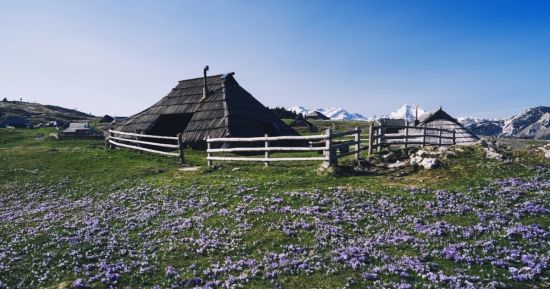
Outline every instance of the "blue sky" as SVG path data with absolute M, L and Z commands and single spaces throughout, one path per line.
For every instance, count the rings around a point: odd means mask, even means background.
M 550 2 L 540 1 L 203 1 L 0 1 L 0 97 L 60 105 L 96 114 L 130 115 L 141 111 L 168 93 L 178 80 L 200 76 L 204 65 L 210 65 L 212 74 L 234 71 L 240 84 L 267 106 L 341 107 L 370 116 L 390 112 L 405 103 L 417 104 L 428 110 L 442 106 L 456 116 L 505 117 L 531 106 L 550 104 Z

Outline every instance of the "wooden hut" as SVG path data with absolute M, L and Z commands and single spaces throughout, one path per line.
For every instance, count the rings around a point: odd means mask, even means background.
M 207 137 L 255 137 L 267 134 L 271 136 L 290 135 L 298 135 L 294 130 L 278 118 L 273 113 L 239 85 L 231 73 L 206 77 L 206 68 L 205 77 L 183 80 L 166 96 L 152 106 L 141 112 L 126 119 L 114 123 L 110 126 L 117 131 L 134 132 L 139 131 L 143 134 L 173 136 L 182 133 L 183 142 L 194 147 L 202 147 Z
M 68 126 L 60 131 L 59 135 L 59 139 L 84 138 L 97 138 L 101 136 L 94 128 L 90 127 L 88 122 L 71 122 Z
M 470 144 L 474 143 L 479 140 L 479 137 L 467 129 L 454 118 L 447 113 L 441 108 L 437 110 L 426 114 L 420 117 L 418 126 L 423 126 L 433 128 L 439 128 L 448 130 L 455 131 L 456 144 Z M 426 133 L 428 137 L 427 141 L 430 142 L 429 135 L 438 132 L 433 132 L 427 131 Z M 435 136 L 433 142 L 437 142 Z
M 320 120 L 329 120 L 331 119 L 322 113 L 318 111 L 313 111 L 311 112 L 310 112 L 305 115 L 305 119 Z
M 304 130 L 308 132 L 314 132 L 318 131 L 318 129 L 315 125 L 303 118 L 296 118 L 296 119 L 292 121 L 289 125 L 291 127 L 295 129 L 299 129 Z

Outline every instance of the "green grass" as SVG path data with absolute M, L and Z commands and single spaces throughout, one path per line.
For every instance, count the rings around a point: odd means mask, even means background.
M 130 188 L 144 183 L 150 186 L 162 188 L 168 187 L 188 189 L 208 190 L 211 200 L 218 201 L 231 210 L 238 206 L 241 199 L 234 196 L 239 188 L 247 188 L 259 197 L 268 197 L 290 191 L 328 190 L 340 187 L 356 192 L 365 191 L 364 196 L 374 199 L 390 195 L 396 198 L 410 198 L 406 189 L 413 187 L 462 191 L 483 186 L 495 179 L 510 177 L 529 177 L 534 173 L 530 166 L 537 165 L 549 166 L 549 161 L 523 150 L 516 150 L 513 155 L 522 158 L 521 162 L 504 163 L 485 159 L 480 148 L 472 147 L 455 157 L 449 158 L 441 168 L 434 170 L 421 170 L 404 175 L 356 173 L 352 170 L 354 161 L 350 158 L 342 161 L 341 166 L 335 174 L 319 173 L 320 162 L 276 163 L 266 168 L 262 163 L 227 163 L 216 169 L 206 168 L 205 151 L 185 150 L 186 161 L 188 165 L 201 167 L 196 171 L 181 171 L 177 158 L 160 156 L 123 149 L 105 150 L 103 140 L 57 140 L 41 137 L 56 132 L 52 128 L 39 129 L 0 129 L 0 194 L 7 194 L 20 184 L 31 183 L 46 185 L 64 184 L 64 197 L 75 200 L 87 195 L 98 201 L 108 197 L 108 193 L 120 188 Z M 253 226 L 243 238 L 245 253 L 253 257 L 264 251 L 277 251 L 281 246 L 290 242 L 292 238 L 277 230 L 268 230 L 268 225 L 279 221 L 286 216 L 277 214 L 265 214 L 251 220 Z M 286 288 L 296 288 L 306 283 L 308 287 L 321 288 L 342 287 L 348 277 L 358 275 L 354 270 L 337 274 L 325 274 L 317 273 L 305 276 L 283 276 L 278 282 Z M 160 264 L 172 264 L 186 267 L 193 263 L 206 264 L 222 259 L 222 251 L 198 256 L 193 255 L 181 257 L 188 250 L 183 246 L 159 252 Z M 454 225 L 467 226 L 476 223 L 476 217 L 470 214 L 460 215 L 446 215 L 441 220 Z M 231 227 L 236 225 L 234 221 L 217 216 L 207 220 L 201 225 L 212 227 Z M 405 245 L 388 249 L 392 255 L 399 256 L 405 255 L 414 256 L 419 253 L 413 248 Z M 307 232 L 300 232 L 292 242 L 311 247 L 315 237 Z M 338 130 L 369 125 L 364 122 L 336 124 Z M 526 224 L 537 223 L 548 226 L 548 219 L 527 218 L 521 221 Z M 273 286 L 260 280 L 247 284 L 246 288 L 263 288 Z M 293 207 L 308 205 L 308 200 L 284 199 Z M 418 204 L 414 203 L 403 207 L 405 213 L 415 214 Z M 457 268 L 449 260 L 441 260 L 441 266 L 451 271 Z M 122 280 L 137 287 L 140 280 Z M 48 236 L 42 236 L 33 242 L 47 242 Z M 131 241 L 139 242 L 139 229 Z M 147 284 L 154 284 L 157 277 L 145 280 Z M 333 125 L 328 122 L 316 122 L 316 125 Z M 419 199 L 428 200 L 433 196 L 418 196 Z M 74 276 L 67 275 L 67 280 L 72 281 Z M 166 232 L 161 238 L 168 237 L 170 233 Z M 0 238 L 6 233 L 0 230 Z M 191 229 L 188 234 L 197 234 Z M 64 248 L 50 248 L 55 251 Z M 187 217 L 195 212 L 187 212 Z M 166 216 L 158 216 L 159 221 Z M 33 256 L 28 256 L 30 264 Z M 52 282 L 52 286 L 61 282 Z M 167 190 L 165 194 L 172 194 Z
M 0 173 L 0 179 L 7 183 L 32 179 L 49 184 L 67 180 L 89 184 L 95 187 L 112 185 L 125 186 L 140 182 L 158 185 L 167 184 L 185 186 L 197 185 L 228 189 L 239 185 L 264 189 L 290 190 L 337 187 L 352 187 L 356 189 L 377 190 L 395 190 L 412 186 L 431 188 L 459 189 L 482 185 L 492 179 L 510 176 L 527 176 L 532 171 L 523 164 L 517 163 L 503 164 L 496 161 L 483 159 L 481 150 L 474 148 L 467 148 L 465 153 L 457 157 L 449 159 L 443 168 L 430 171 L 421 171 L 400 177 L 389 175 L 373 175 L 353 173 L 351 169 L 353 165 L 351 157 L 341 161 L 340 175 L 319 174 L 320 161 L 275 163 L 266 168 L 260 163 L 233 162 L 224 164 L 221 168 L 211 170 L 206 167 L 205 155 L 204 151 L 185 150 L 186 161 L 189 165 L 202 167 L 197 171 L 181 171 L 176 158 L 160 156 L 123 149 L 105 150 L 103 140 L 68 140 L 36 139 L 37 134 L 48 136 L 55 129 L 0 129 L 0 161 L 5 164 Z M 549 164 L 540 158 L 531 157 L 528 161 L 530 165 L 539 164 Z M 519 152 L 517 154 L 526 158 L 527 154 Z

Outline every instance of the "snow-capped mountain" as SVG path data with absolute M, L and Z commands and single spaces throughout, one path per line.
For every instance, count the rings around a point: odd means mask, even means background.
M 542 106 L 527 109 L 508 119 L 489 119 L 466 117 L 457 119 L 467 128 L 476 134 L 490 136 L 503 136 L 520 138 L 543 139 L 550 139 L 550 107 Z
M 304 115 L 311 112 L 316 111 L 320 112 L 328 117 L 332 120 L 367 120 L 366 117 L 358 113 L 349 112 L 342 108 L 334 108 L 334 107 L 326 109 L 322 108 L 312 109 L 308 109 L 301 106 L 294 106 L 292 107 L 288 107 L 287 110 L 300 114 L 300 113 Z
M 505 121 L 504 123 L 502 135 L 523 138 L 546 139 L 550 139 L 550 107 L 544 106 L 530 108 Z
M 301 106 L 293 106 L 291 107 L 285 108 L 289 111 L 291 111 L 297 114 L 301 114 L 304 115 L 311 111 Z
M 368 119 L 364 116 L 358 113 L 353 113 L 341 108 L 334 108 L 324 109 L 320 108 L 315 110 L 318 111 L 329 117 L 330 119 L 335 120 L 365 120 Z
M 496 136 L 501 135 L 505 120 L 501 119 L 490 119 L 467 117 L 459 117 L 457 120 L 465 127 L 471 131 L 475 134 L 485 136 Z
M 419 117 L 427 112 L 422 109 L 416 105 L 413 105 L 405 104 L 399 108 L 395 111 L 385 115 L 384 115 L 379 118 L 400 119 L 405 119 L 410 123 L 414 121 L 416 116 L 417 110 L 418 107 L 418 117 Z
M 504 136 L 520 138 L 550 139 L 550 107 L 546 106 L 540 106 L 528 109 L 508 119 L 490 119 L 484 118 L 462 117 L 458 118 L 458 121 L 475 134 L 487 136 Z M 411 124 L 416 116 L 417 105 L 412 105 L 406 104 L 392 112 L 379 117 L 373 116 L 368 118 L 361 114 L 350 112 L 342 108 L 320 108 L 311 110 L 300 106 L 294 106 L 286 109 L 294 112 L 304 114 L 315 111 L 321 112 L 333 120 L 377 120 L 382 118 L 399 119 L 407 119 Z M 418 117 L 420 117 L 427 112 L 418 106 Z

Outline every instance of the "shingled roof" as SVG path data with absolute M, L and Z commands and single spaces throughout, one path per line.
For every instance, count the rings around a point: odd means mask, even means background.
M 184 143 L 191 143 L 203 141 L 208 137 L 245 137 L 262 136 L 266 133 L 270 135 L 298 135 L 295 131 L 279 119 L 269 110 L 238 84 L 231 73 L 206 77 L 207 85 L 207 97 L 203 98 L 203 84 L 204 78 L 198 78 L 179 81 L 178 85 L 166 96 L 149 108 L 124 120 L 113 123 L 112 127 L 117 130 L 129 132 L 141 131 L 146 134 L 173 135 L 181 131 Z

